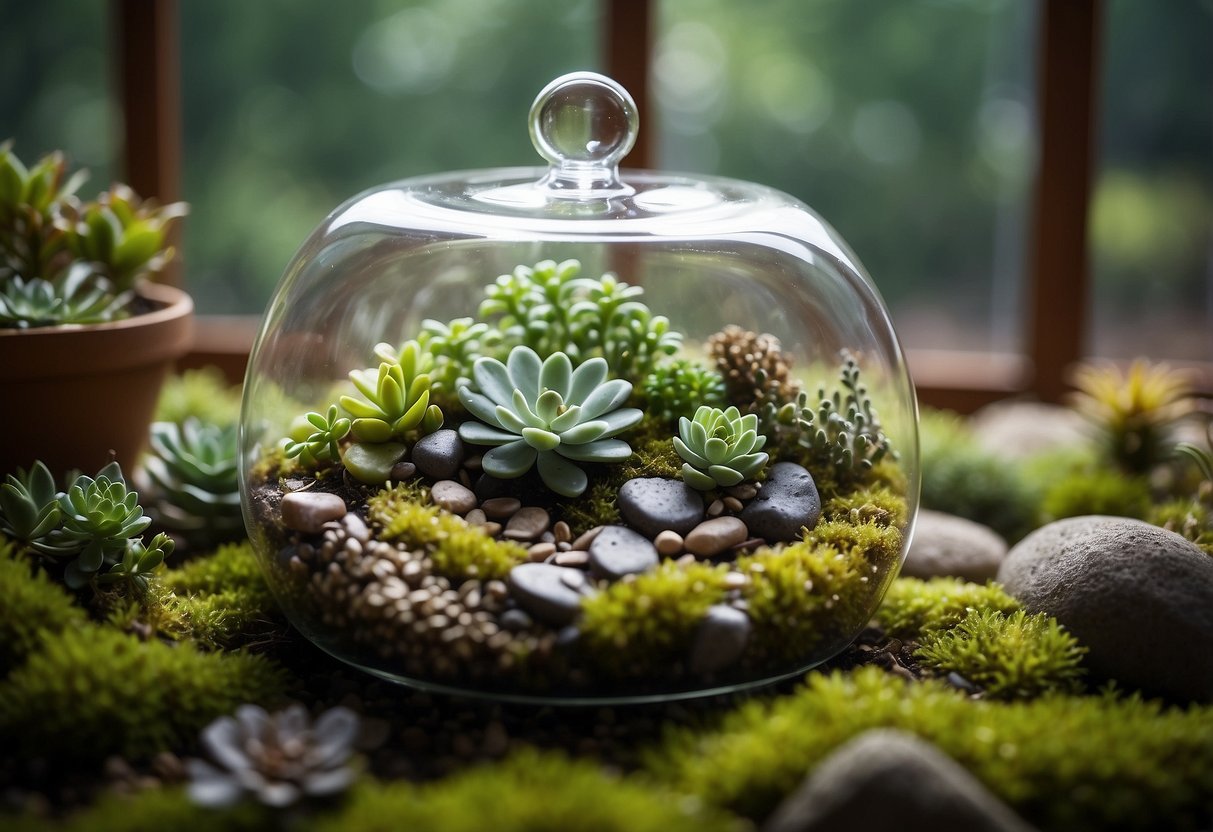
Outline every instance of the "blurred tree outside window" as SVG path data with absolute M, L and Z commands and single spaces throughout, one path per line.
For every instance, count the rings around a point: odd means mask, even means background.
M 1099 134 L 1100 164 L 1095 184 L 1090 224 L 1092 255 L 1091 327 L 1088 332 L 1088 350 L 1095 355 L 1122 359 L 1139 355 L 1213 361 L 1213 1 L 1177 0 L 1163 4 L 1131 0 L 1110 0 L 1106 12 Z

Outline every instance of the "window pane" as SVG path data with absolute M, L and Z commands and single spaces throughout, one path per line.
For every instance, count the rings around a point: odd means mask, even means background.
M 89 197 L 109 186 L 116 173 L 116 143 L 120 117 L 109 87 L 110 62 L 108 4 L 100 2 L 81 3 L 76 0 L 0 0 L 0 72 L 7 82 L 0 86 L 0 141 L 14 139 L 14 152 L 28 165 L 52 150 L 63 150 L 74 165 L 88 167 L 91 177 L 80 193 Z
M 1136 0 L 1113 0 L 1107 7 L 1101 104 L 1100 162 L 1090 223 L 1093 258 L 1093 324 L 1088 346 L 1095 355 L 1118 358 L 1146 355 L 1158 358 L 1213 360 L 1213 40 L 1213 5 L 1196 0 L 1149 3 Z
M 598 67 L 598 6 L 592 0 L 552 3 L 541 0 L 415 0 L 411 2 L 299 3 L 283 0 L 188 0 L 181 5 L 186 199 L 192 204 L 185 242 L 187 280 L 201 312 L 260 312 L 291 255 L 328 212 L 354 193 L 385 181 L 453 169 L 540 164 L 527 135 L 527 114 L 533 97 L 549 80 L 568 71 Z
M 728 0 L 680 0 L 662 3 L 654 83 L 661 134 L 661 164 L 666 167 L 718 173 L 771 185 L 803 199 L 839 230 L 865 264 L 890 305 L 904 341 L 911 347 L 1018 350 L 1027 204 L 1035 152 L 1032 85 L 1035 3 L 1018 0 L 776 0 L 743 4 Z

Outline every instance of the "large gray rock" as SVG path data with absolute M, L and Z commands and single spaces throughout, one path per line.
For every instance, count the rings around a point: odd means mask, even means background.
M 1030 611 L 1052 614 L 1090 650 L 1086 662 L 1093 673 L 1149 692 L 1186 700 L 1213 701 L 1213 558 L 1179 535 L 1137 520 L 1116 517 L 1090 516 L 1061 520 L 1039 529 L 1011 549 L 998 573 L 998 581 Z
M 798 790 L 788 797 L 765 825 L 762 832 L 854 832 L 858 830 L 896 830 L 900 832 L 941 832 L 945 830 L 966 830 L 970 832 L 1029 832 L 1032 828 L 951 758 L 919 738 L 902 732 L 884 729 L 868 731 L 841 747 L 824 760 Z
M 912 543 L 901 571 L 902 576 L 925 578 L 941 576 L 954 576 L 977 582 L 983 582 L 995 576 L 1007 551 L 1007 544 L 997 533 L 985 526 L 954 515 L 925 509 L 918 512 Z

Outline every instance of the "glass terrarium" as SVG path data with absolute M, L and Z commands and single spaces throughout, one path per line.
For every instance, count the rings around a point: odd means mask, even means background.
M 515 700 L 637 702 L 732 691 L 797 674 L 839 652 L 860 633 L 896 574 L 911 534 L 919 484 L 915 395 L 888 313 L 857 259 L 833 230 L 796 199 L 766 187 L 728 179 L 617 171 L 638 130 L 635 106 L 625 89 L 600 75 L 575 72 L 543 89 L 530 111 L 531 139 L 550 166 L 451 173 L 394 183 L 359 194 L 332 213 L 304 244 L 277 287 L 249 363 L 242 423 L 242 493 L 246 522 L 271 586 L 294 624 L 321 648 L 374 674 L 419 687 Z

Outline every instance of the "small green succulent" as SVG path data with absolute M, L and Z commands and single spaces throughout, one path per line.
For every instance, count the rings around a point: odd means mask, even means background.
M 691 417 L 702 404 L 718 408 L 726 403 L 724 381 L 719 372 L 697 361 L 680 359 L 660 365 L 646 376 L 642 387 L 649 415 L 674 425 L 680 417 Z
M 434 388 L 452 391 L 469 383 L 472 365 L 483 354 L 481 350 L 501 340 L 500 334 L 482 322 L 475 322 L 468 316 L 445 323 L 432 319 L 423 320 L 418 344 L 433 358 L 433 368 L 430 375 Z
M 377 370 L 353 370 L 348 376 L 364 398 L 343 395 L 339 404 L 352 416 L 351 433 L 358 442 L 379 443 L 402 439 L 410 432 L 419 428 L 426 434 L 441 428 L 443 416 L 439 407 L 430 404 L 430 376 L 422 370 L 423 353 L 417 341 L 408 341 L 396 356 L 389 344 L 381 344 L 376 347 L 376 355 L 382 359 Z
M 698 408 L 692 420 L 682 416 L 679 421 L 679 436 L 673 438 L 674 445 L 679 455 L 686 461 L 682 467 L 683 480 L 696 489 L 705 490 L 736 485 L 758 474 L 769 460 L 768 454 L 760 452 L 767 438 L 758 434 L 758 418 L 756 414 L 742 415 L 736 407 L 730 406 L 726 411 L 704 405 Z
M 52 281 L 34 277 L 28 280 L 15 275 L 0 284 L 0 328 L 14 328 L 21 329 L 68 324 L 83 324 L 107 322 L 125 317 L 127 305 L 131 298 L 130 293 L 115 294 L 109 281 L 95 275 L 92 264 L 78 262 Z
M 341 416 L 337 405 L 330 405 L 326 414 L 308 412 L 290 431 L 291 435 L 285 442 L 285 453 L 288 458 L 298 457 L 303 464 L 313 468 L 323 461 L 336 461 L 341 458 L 338 442 L 349 434 L 352 426 L 351 419 Z
M 194 548 L 211 548 L 219 543 L 238 539 L 244 531 L 239 495 L 238 476 L 239 459 L 236 427 L 202 423 L 189 417 L 180 425 L 170 422 L 157 422 L 152 425 L 150 436 L 151 453 L 143 460 L 143 471 L 148 481 L 145 491 L 151 514 L 159 527 L 178 533 Z
M 46 544 L 36 547 L 44 553 L 62 556 L 79 555 L 65 568 L 65 579 L 69 587 L 81 587 L 107 562 L 114 562 L 125 553 L 129 539 L 140 534 L 152 522 L 138 503 L 138 493 L 129 490 L 118 463 L 112 462 L 103 468 L 95 478 L 84 475 L 79 476 L 58 499 L 62 515 L 60 527 L 49 533 Z
M 31 545 L 40 541 L 59 525 L 61 512 L 58 501 L 58 493 L 53 476 L 44 464 L 38 460 L 28 471 L 19 469 L 16 475 L 10 474 L 0 488 L 0 532 L 12 539 Z
M 475 445 L 495 446 L 483 456 L 483 471 L 498 478 L 516 478 L 536 466 L 544 483 L 556 493 L 572 498 L 584 493 L 589 479 L 573 462 L 605 462 L 626 460 L 632 453 L 629 444 L 613 437 L 638 423 L 644 414 L 636 408 L 620 408 L 631 393 L 632 385 L 623 379 L 607 381 L 608 365 L 603 358 L 592 358 L 574 369 L 568 355 L 558 351 L 542 361 L 530 347 L 519 346 L 510 351 L 506 365 L 492 358 L 481 358 L 473 366 L 473 385 L 459 389 L 460 401 L 478 421 L 468 420 L 459 426 L 461 439 Z
M 152 538 L 151 544 L 144 544 L 141 539 L 129 540 L 122 560 L 112 565 L 108 571 L 98 577 L 98 583 L 104 585 L 124 583 L 133 590 L 140 592 L 146 592 L 153 573 L 174 550 L 174 543 L 167 534 L 161 533 Z

